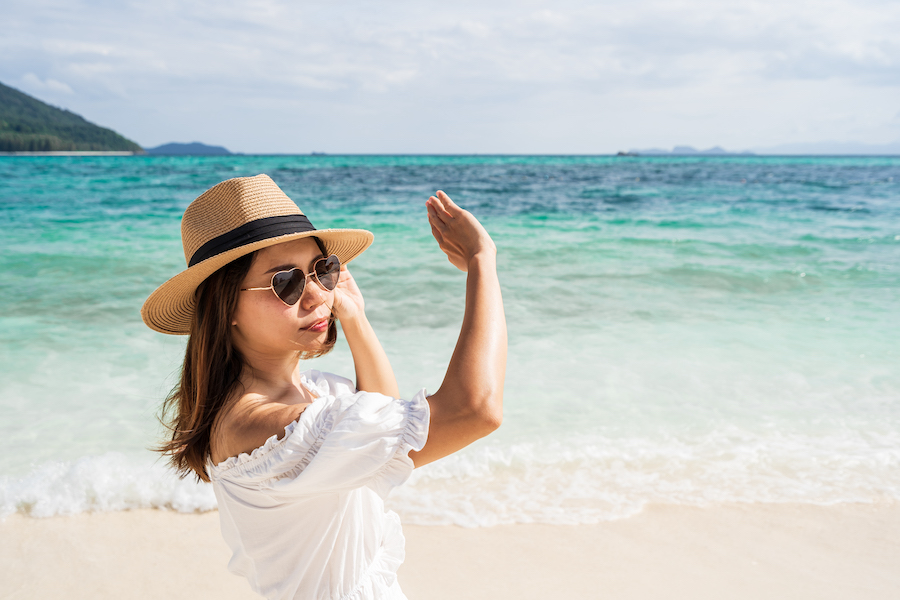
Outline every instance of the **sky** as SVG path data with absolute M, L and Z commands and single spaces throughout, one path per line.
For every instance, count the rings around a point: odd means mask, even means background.
M 588 154 L 688 145 L 701 149 L 719 145 L 733 151 L 833 141 L 869 144 L 900 144 L 900 3 L 895 0 L 813 0 L 531 1 L 527 0 L 433 1 L 172 0 L 3 0 L 0 28 L 0 82 L 113 129 L 147 148 L 169 142 L 199 141 L 246 153 L 535 153 Z

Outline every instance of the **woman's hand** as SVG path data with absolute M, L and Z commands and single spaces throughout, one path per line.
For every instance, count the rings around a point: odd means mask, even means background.
M 496 256 L 496 246 L 485 229 L 472 214 L 456 205 L 443 191 L 438 191 L 435 196 L 431 196 L 426 203 L 429 222 L 433 235 L 451 263 L 462 271 L 468 271 L 470 261 L 480 254 L 486 254 L 492 257 Z
M 353 277 L 347 268 L 347 266 L 342 264 L 341 268 L 339 281 L 334 291 L 334 302 L 332 307 L 332 311 L 336 318 L 341 321 L 349 320 L 364 315 L 365 302 L 361 293 Z

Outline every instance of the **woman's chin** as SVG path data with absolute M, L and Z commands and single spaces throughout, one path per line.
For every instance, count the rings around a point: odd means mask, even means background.
M 328 337 L 328 328 L 320 332 L 308 330 L 301 330 L 300 334 L 295 338 L 294 343 L 297 350 L 304 353 L 315 353 L 320 352 L 326 348 Z

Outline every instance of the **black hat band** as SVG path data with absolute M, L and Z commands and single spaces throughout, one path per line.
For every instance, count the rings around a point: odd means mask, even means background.
M 263 240 L 290 234 L 315 231 L 314 227 L 305 215 L 296 214 L 270 217 L 254 220 L 210 240 L 201 246 L 192 256 L 188 264 L 191 267 L 205 260 L 233 249 Z

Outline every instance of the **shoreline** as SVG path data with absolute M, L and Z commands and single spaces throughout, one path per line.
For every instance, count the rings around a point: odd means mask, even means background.
M 900 593 L 900 502 L 822 506 L 794 504 L 731 504 L 700 508 L 657 504 L 630 518 L 590 525 L 510 525 L 469 529 L 453 526 L 404 526 L 408 554 L 398 576 L 409 600 L 534 598 L 611 596 L 620 600 L 757 598 L 824 599 L 864 598 L 871 600 L 894 598 Z M 246 581 L 225 571 L 229 552 L 220 536 L 217 512 L 187 514 L 144 508 L 132 511 L 82 514 L 68 517 L 35 518 L 14 514 L 0 522 L 0 597 L 15 599 L 198 598 L 255 599 Z

